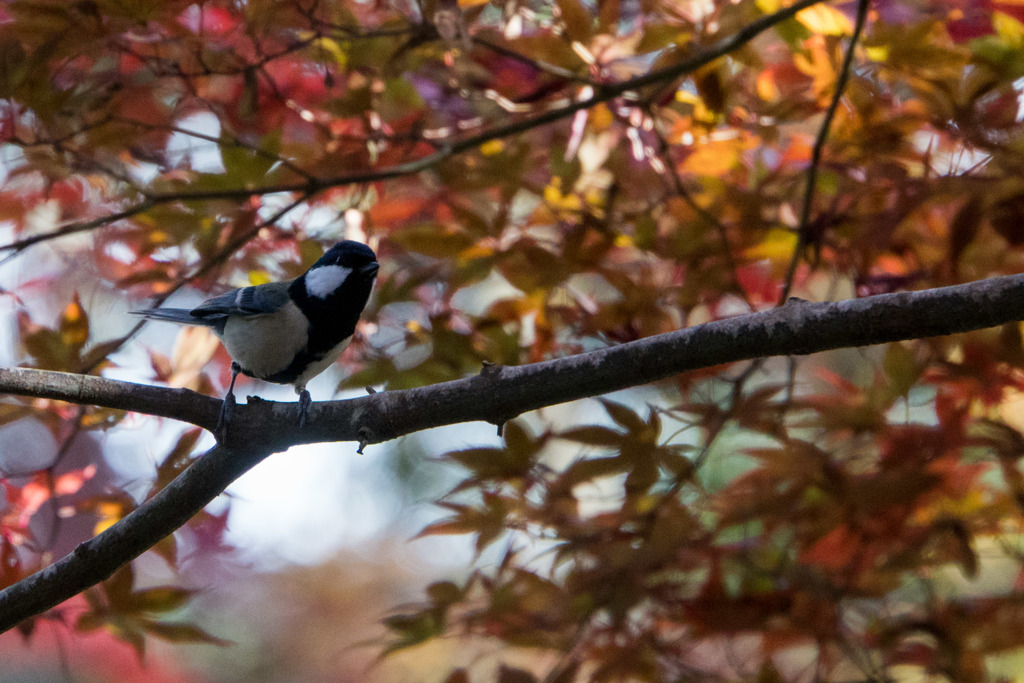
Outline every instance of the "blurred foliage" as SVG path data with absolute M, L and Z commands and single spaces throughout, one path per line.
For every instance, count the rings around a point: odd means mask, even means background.
M 778 1 L 428 0 L 408 4 L 277 1 L 16 1 L 0 4 L 0 221 L 16 274 L 0 273 L 16 364 L 62 371 L 147 373 L 155 381 L 216 394 L 227 380 L 227 358 L 206 332 L 183 332 L 170 356 L 129 343 L 122 302 L 294 277 L 342 235 L 371 243 L 383 264 L 373 304 L 345 358 L 343 387 L 415 387 L 474 374 L 483 363 L 520 364 L 571 354 L 775 305 L 786 292 L 817 300 L 949 285 L 1024 270 L 1024 139 L 1021 135 L 1024 13 L 1019 2 L 938 0 L 813 3 L 787 19 Z M 460 579 L 431 580 L 422 603 L 393 610 L 376 645 L 392 659 L 454 637 L 468 655 L 439 662 L 424 677 L 439 681 L 887 680 L 914 675 L 959 682 L 1005 679 L 1024 655 L 1021 530 L 1024 522 L 1024 349 L 1019 325 L 791 361 L 708 368 L 635 392 L 509 422 L 501 444 L 452 450 L 437 457 L 462 473 L 421 535 L 469 535 L 478 559 Z M 199 432 L 179 434 L 142 483 L 101 465 L 126 449 L 104 445 L 139 422 L 121 412 L 9 396 L 1 405 L 0 585 L 11 585 L 130 512 L 198 458 Z M 143 653 L 151 639 L 225 644 L 177 611 L 194 597 L 188 588 L 138 585 L 130 567 L 45 617 L 77 635 L 101 631 Z M 224 552 L 225 513 L 204 513 L 154 550 L 168 570 Z M 434 484 L 406 454 L 393 467 Z M 835 100 L 847 55 L 852 66 L 841 99 Z M 723 56 L 700 57 L 740 35 Z M 42 431 L 25 438 L 28 415 Z

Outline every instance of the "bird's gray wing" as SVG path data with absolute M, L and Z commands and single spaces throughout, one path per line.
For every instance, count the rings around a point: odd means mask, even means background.
M 218 322 L 214 319 L 207 319 L 205 320 L 194 317 L 189 309 L 167 308 L 154 308 L 144 310 L 130 311 L 131 314 L 138 315 L 151 319 L 158 320 L 180 324 L 197 325 L 212 327 L 216 327 Z
M 221 318 L 231 315 L 254 316 L 267 314 L 278 310 L 288 302 L 290 281 L 241 288 L 229 291 L 219 296 L 209 299 L 190 311 L 191 316 L 198 319 Z

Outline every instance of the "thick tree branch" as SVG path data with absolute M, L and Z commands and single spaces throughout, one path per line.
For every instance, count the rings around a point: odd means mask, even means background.
M 6 394 L 48 399 L 121 410 L 140 412 L 154 416 L 171 418 L 209 429 L 215 425 L 221 401 L 189 390 L 138 384 L 88 375 L 23 368 L 0 368 L 0 391 Z
M 530 410 L 647 383 L 689 370 L 773 355 L 801 355 L 827 350 L 963 332 L 1024 319 L 1024 275 L 1012 275 L 940 289 L 882 295 L 830 303 L 815 303 L 793 300 L 778 309 L 713 322 L 585 354 L 518 367 L 491 366 L 475 377 L 409 390 L 385 392 L 356 399 L 313 404 L 309 422 L 303 430 L 296 427 L 296 405 L 254 399 L 237 407 L 226 446 L 215 447 L 150 501 L 54 565 L 0 592 L 0 632 L 56 605 L 100 581 L 174 531 L 225 489 L 232 481 L 270 454 L 296 444 L 324 441 L 380 442 L 427 428 L 476 420 L 499 423 Z M 183 420 L 210 429 L 215 425 L 220 401 L 185 390 L 152 387 L 94 377 L 25 369 L 0 370 L 0 391 L 134 411 Z
M 233 481 L 269 454 L 251 451 L 243 454 L 217 445 L 189 467 L 187 477 L 182 474 L 152 498 L 103 533 L 79 545 L 74 551 L 57 562 L 0 592 L 0 632 L 8 630 L 22 620 L 41 613 L 111 576 L 117 569 L 143 553 L 155 544 L 154 538 L 166 537 L 184 524 L 210 501 L 214 499 Z
M 1020 274 L 925 291 L 888 294 L 829 303 L 792 300 L 780 308 L 713 322 L 584 354 L 516 367 L 490 366 L 477 376 L 410 390 L 390 391 L 350 400 L 314 403 L 307 426 L 298 428 L 296 405 L 252 399 L 236 408 L 226 446 L 218 446 L 198 460 L 160 494 L 56 564 L 0 592 L 0 632 L 54 606 L 102 580 L 172 532 L 223 491 L 232 481 L 270 454 L 296 444 L 329 441 L 381 442 L 428 428 L 479 420 L 500 424 L 526 411 L 639 385 L 698 368 L 774 355 L 802 355 L 843 347 L 853 347 L 963 332 L 1024 319 L 1024 276 Z M 216 424 L 220 401 L 185 390 L 152 387 L 94 377 L 25 369 L 0 370 L 0 391 L 133 411 L 183 420 L 210 429 Z

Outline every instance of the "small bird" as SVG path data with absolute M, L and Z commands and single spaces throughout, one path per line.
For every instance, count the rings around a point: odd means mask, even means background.
M 311 399 L 305 385 L 337 360 L 350 342 L 360 315 L 369 298 L 380 266 L 372 249 L 358 242 L 347 240 L 334 245 L 304 274 L 293 280 L 234 289 L 204 302 L 193 309 L 157 308 L 131 312 L 151 319 L 208 327 L 218 336 L 232 359 L 230 384 L 222 406 L 217 429 L 220 434 L 226 428 L 235 404 L 233 389 L 238 373 L 271 382 L 294 385 L 300 404 L 299 426 L 305 426 Z

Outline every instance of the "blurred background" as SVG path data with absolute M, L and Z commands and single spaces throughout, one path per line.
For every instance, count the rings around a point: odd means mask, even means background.
M 626 0 L 424 0 L 415 2 L 16 0 L 0 4 L 0 363 L 195 390 L 221 398 L 230 380 L 229 358 L 209 331 L 140 321 L 128 311 L 159 305 L 188 307 L 230 288 L 295 278 L 341 238 L 369 243 L 382 265 L 375 292 L 346 355 L 308 386 L 315 401 L 427 385 L 477 374 L 485 363 L 518 365 L 585 352 L 779 305 L 792 295 L 819 302 L 965 283 L 1024 271 L 1024 7 L 1014 1 Z M 344 442 L 295 448 L 264 460 L 189 523 L 107 581 L 0 637 L 0 681 L 501 681 L 1010 681 L 1023 669 L 1024 333 L 1014 322 L 987 331 L 710 367 L 650 385 L 528 413 L 504 425 L 456 424 L 365 448 Z M 0 399 L 0 587 L 12 586 L 133 511 L 215 443 L 208 433 L 142 414 L 8 395 Z M 293 390 L 240 377 L 235 393 L 293 402 Z

